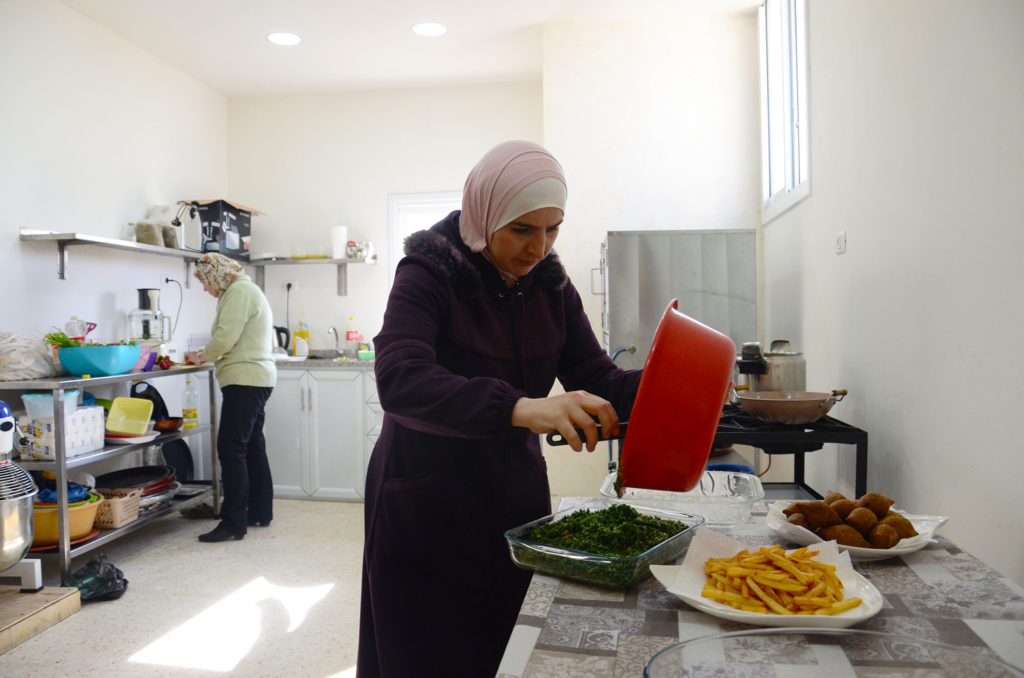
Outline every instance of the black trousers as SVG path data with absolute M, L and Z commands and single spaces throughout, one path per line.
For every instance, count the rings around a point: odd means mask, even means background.
M 273 487 L 263 431 L 265 417 L 264 408 L 273 388 L 236 385 L 222 387 L 222 402 L 217 441 L 223 489 L 223 499 L 220 512 L 221 524 L 233 533 L 246 534 L 248 521 L 269 522 L 272 518 Z

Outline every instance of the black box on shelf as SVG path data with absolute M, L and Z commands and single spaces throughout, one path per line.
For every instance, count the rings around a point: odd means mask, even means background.
M 253 208 L 223 199 L 183 201 L 197 206 L 202 232 L 202 252 L 217 252 L 233 258 L 246 260 L 250 259 L 251 217 L 263 213 Z

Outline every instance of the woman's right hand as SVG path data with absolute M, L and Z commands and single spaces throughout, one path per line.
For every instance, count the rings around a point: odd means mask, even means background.
M 554 396 L 534 399 L 525 397 L 518 400 L 512 412 L 512 425 L 527 428 L 535 433 L 545 434 L 551 431 L 559 432 L 571 448 L 578 452 L 583 450 L 584 442 L 576 430 L 583 430 L 587 450 L 593 452 L 599 440 L 596 418 L 600 424 L 603 437 L 607 438 L 619 435 L 619 420 L 614 408 L 608 401 L 585 391 L 574 391 Z

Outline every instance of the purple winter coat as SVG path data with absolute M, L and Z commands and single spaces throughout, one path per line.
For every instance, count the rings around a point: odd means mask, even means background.
M 636 393 L 641 372 L 619 370 L 598 343 L 576 292 L 554 252 L 509 290 L 484 256 L 472 252 L 460 241 L 458 210 L 428 230 L 406 239 L 406 257 L 399 263 L 380 334 L 374 338 L 376 387 L 386 416 L 369 464 L 365 497 L 365 537 L 357 678 L 457 677 L 478 678 L 495 675 L 530 580 L 530 573 L 513 566 L 503 532 L 550 513 L 550 492 L 538 435 L 511 425 L 512 408 L 520 397 L 547 397 L 556 377 L 567 391 L 585 390 L 610 400 L 625 421 Z

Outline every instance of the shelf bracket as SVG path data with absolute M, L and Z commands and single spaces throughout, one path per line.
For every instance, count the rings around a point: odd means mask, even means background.
M 347 264 L 339 263 L 337 266 L 337 296 L 347 296 Z
M 68 259 L 67 246 L 66 241 L 58 241 L 58 280 L 67 280 Z

